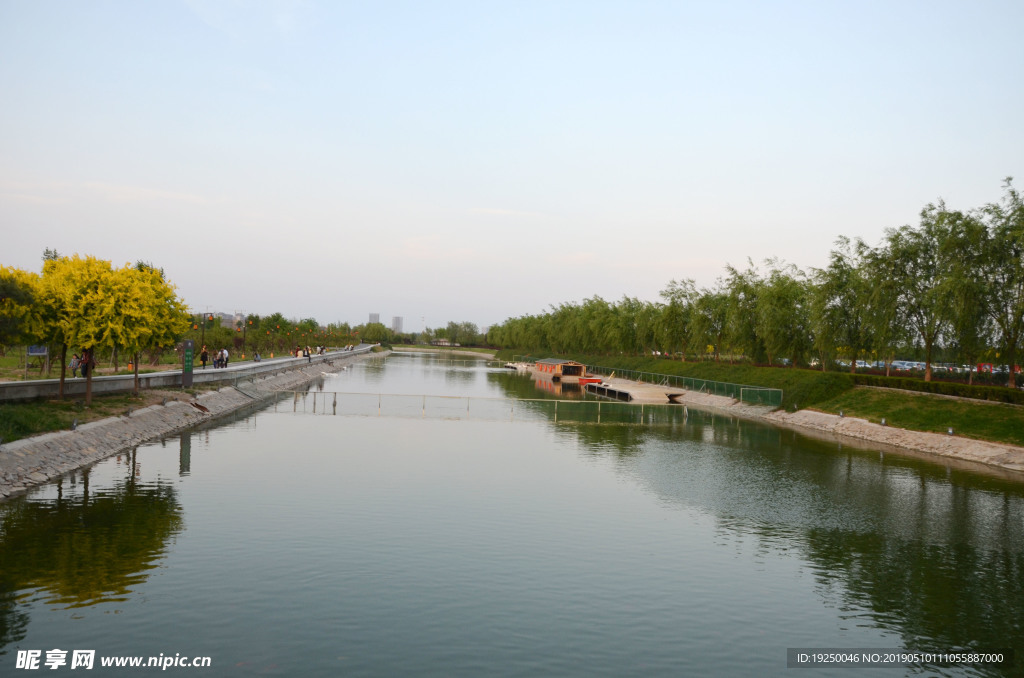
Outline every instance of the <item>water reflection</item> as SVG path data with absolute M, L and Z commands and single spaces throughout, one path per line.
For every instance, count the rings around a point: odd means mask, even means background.
M 0 642 L 10 644 L 25 636 L 34 599 L 65 607 L 114 600 L 153 636 L 215 647 L 229 667 L 275 667 L 277 675 L 406 675 L 426 666 L 444 675 L 785 675 L 784 647 L 823 637 L 835 645 L 879 639 L 917 649 L 1013 647 L 1024 661 L 1020 610 L 1024 608 L 1024 487 L 1013 482 L 697 410 L 558 397 L 538 391 L 530 378 L 474 364 L 450 365 L 404 357 L 325 377 L 324 384 L 219 428 L 181 437 L 178 450 L 143 458 L 178 485 L 193 527 L 166 562 L 166 575 L 139 586 L 182 528 L 177 496 L 170 486 L 142 483 L 136 462 L 126 457 L 110 490 L 89 490 L 81 473 L 49 491 L 57 497 L 0 506 Z M 87 562 L 59 566 L 70 557 L 54 535 L 73 540 L 88 525 Z M 131 503 L 146 525 L 144 535 L 124 514 Z M 71 572 L 92 565 L 91 583 L 79 584 Z M 728 656 L 707 660 L 706 649 L 731 644 Z M 93 615 L 88 625 L 105 634 L 103 615 Z M 949 675 L 999 675 L 959 668 Z
M 603 423 L 557 423 L 545 408 L 561 437 L 575 439 L 582 454 L 595 458 L 611 456 L 619 469 L 662 500 L 714 515 L 722 541 L 754 539 L 760 552 L 798 553 L 812 566 L 819 595 L 842 617 L 846 628 L 867 625 L 899 634 L 906 648 L 1011 648 L 1024 661 L 1024 488 L 1019 482 L 953 469 L 937 463 L 805 437 L 796 432 L 699 410 L 652 413 L 654 426 L 615 426 L 607 407 Z M 512 397 L 531 397 L 523 381 L 494 376 L 493 381 Z M 952 675 L 961 669 L 928 668 L 926 672 Z M 1001 675 L 1000 669 L 984 668 L 975 675 Z M 639 406 L 629 405 L 634 418 L 639 418 Z
M 121 457 L 124 475 L 111 486 L 97 489 L 90 486 L 90 469 L 86 469 L 56 481 L 56 498 L 46 500 L 15 498 L 0 505 L 0 655 L 6 646 L 23 638 L 29 621 L 28 614 L 18 606 L 29 599 L 65 609 L 125 601 L 134 588 L 141 584 L 163 556 L 171 539 L 183 529 L 183 519 L 174 486 L 165 481 L 141 483 L 136 453 L 132 452 Z M 182 459 L 188 458 L 183 446 Z

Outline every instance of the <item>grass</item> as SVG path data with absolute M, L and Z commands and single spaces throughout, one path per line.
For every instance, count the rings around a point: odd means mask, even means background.
M 887 425 L 912 430 L 945 433 L 952 426 L 956 435 L 976 439 L 1024 446 L 1024 407 L 1013 405 L 939 396 L 888 389 L 857 387 L 815 405 L 814 409 L 836 414 L 842 411 L 845 415 L 861 418 L 878 424 L 885 417 Z
M 956 435 L 982 440 L 1024 446 L 1024 407 L 979 400 L 971 400 L 896 389 L 855 386 L 850 374 L 802 369 L 759 367 L 750 365 L 710 362 L 682 362 L 650 357 L 609 356 L 564 356 L 587 364 L 698 378 L 702 379 L 783 389 L 783 408 L 789 411 L 808 408 L 834 414 L 840 413 L 878 423 L 884 418 L 889 426 L 912 430 L 944 433 L 952 426 Z M 501 359 L 524 358 L 518 352 L 502 351 L 497 355 Z M 539 353 L 529 359 L 557 356 Z
M 165 397 L 172 398 L 181 397 L 180 392 L 154 391 L 142 391 L 138 397 L 127 394 L 98 395 L 93 397 L 92 405 L 86 409 L 82 398 L 43 401 L 0 403 L 0 438 L 8 442 L 43 433 L 69 429 L 76 418 L 80 424 L 95 420 L 125 414 L 129 408 L 137 409 L 161 402 Z
M 733 364 L 709 361 L 695 361 L 685 362 L 654 357 L 573 355 L 568 357 L 586 364 L 624 370 L 632 370 L 732 383 L 737 384 L 781 389 L 783 393 L 782 407 L 789 410 L 813 406 L 817 403 L 825 401 L 853 388 L 853 382 L 848 374 L 803 369 L 759 367 L 747 364 Z M 513 351 L 500 351 L 496 357 L 505 360 L 513 359 Z M 535 354 L 531 358 L 556 357 L 548 354 Z

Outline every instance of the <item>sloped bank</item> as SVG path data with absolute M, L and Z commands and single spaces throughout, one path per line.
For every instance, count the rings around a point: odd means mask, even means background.
M 852 439 L 871 444 L 904 450 L 931 458 L 968 462 L 1013 472 L 1016 480 L 1024 481 L 1024 448 L 1016 446 L 935 433 L 914 431 L 875 424 L 863 419 L 835 415 L 807 409 L 789 412 L 741 403 L 731 398 L 711 395 L 691 391 L 679 398 L 679 402 L 696 408 L 716 410 L 739 417 L 759 420 L 774 424 L 830 436 L 835 440 Z
M 179 392 L 168 392 L 166 403 L 138 410 L 127 416 L 107 418 L 78 426 L 75 430 L 50 433 L 5 444 L 0 449 L 0 500 L 146 442 L 212 422 L 245 408 L 271 401 L 275 391 L 297 389 L 312 382 L 326 373 L 340 371 L 356 360 L 385 355 L 379 353 L 338 357 L 334 360 L 286 370 L 272 375 L 254 377 L 238 384 L 202 394 L 194 398 Z

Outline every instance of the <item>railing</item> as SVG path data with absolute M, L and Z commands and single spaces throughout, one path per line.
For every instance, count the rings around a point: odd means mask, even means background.
M 275 399 L 273 412 L 315 415 L 414 418 L 450 420 L 509 421 L 553 421 L 557 423 L 581 423 L 611 425 L 679 425 L 689 416 L 687 408 L 669 404 L 632 404 L 612 401 L 545 399 L 519 399 L 418 394 L 364 393 L 309 390 L 305 391 L 275 391 L 283 397 Z
M 729 397 L 750 404 L 778 407 L 782 406 L 783 391 L 779 389 L 738 384 L 656 373 L 591 365 L 587 365 L 587 370 L 595 374 L 610 375 L 613 371 L 616 376 L 635 381 L 685 389 L 688 390 Z
M 234 385 L 259 375 L 302 368 L 366 353 L 372 350 L 371 344 L 349 351 L 337 351 L 310 357 L 268 359 L 260 362 L 242 362 L 231 364 L 225 369 L 193 370 L 193 384 L 197 386 L 201 384 L 211 385 L 215 384 Z M 34 380 L 0 383 L 0 402 L 55 397 L 59 394 L 59 379 Z M 182 387 L 182 369 L 177 369 L 139 374 L 140 389 L 170 389 Z M 116 375 L 94 376 L 92 386 L 94 395 L 131 392 L 134 388 L 134 375 Z M 72 379 L 69 375 L 65 380 L 65 396 L 84 396 L 87 381 L 81 377 Z

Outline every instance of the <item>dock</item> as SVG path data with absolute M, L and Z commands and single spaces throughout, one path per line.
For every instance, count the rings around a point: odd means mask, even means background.
M 677 402 L 676 398 L 688 392 L 681 388 L 633 381 L 619 378 L 604 379 L 600 384 L 587 384 L 585 387 L 588 393 L 624 402 L 632 402 L 646 404 L 664 404 L 672 402 Z

